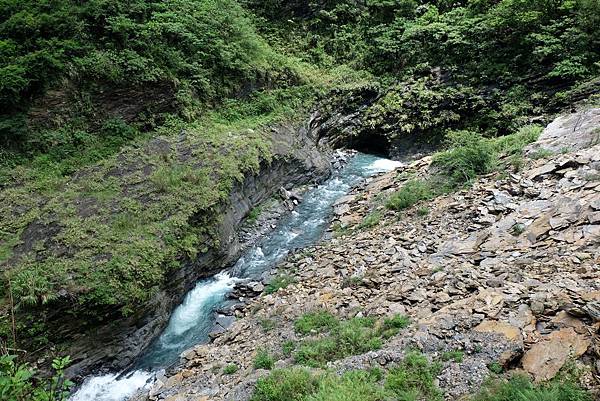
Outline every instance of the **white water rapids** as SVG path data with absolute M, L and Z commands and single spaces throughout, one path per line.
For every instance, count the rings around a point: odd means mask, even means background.
M 401 163 L 368 155 L 360 154 L 352 158 L 344 169 L 321 185 L 305 194 L 303 201 L 293 213 L 281 220 L 276 229 L 268 235 L 255 247 L 249 249 L 238 261 L 230 271 L 221 273 L 210 279 L 200 281 L 186 296 L 182 304 L 175 309 L 166 328 L 159 338 L 157 338 L 130 372 L 89 377 L 75 394 L 71 396 L 70 401 L 124 401 L 141 388 L 148 385 L 156 372 L 177 362 L 181 352 L 207 340 L 210 331 L 214 325 L 214 311 L 222 304 L 237 281 L 249 278 L 257 279 L 265 271 L 273 266 L 290 252 L 310 245 L 318 240 L 326 227 L 334 203 L 362 179 L 378 173 L 392 170 L 398 167 Z

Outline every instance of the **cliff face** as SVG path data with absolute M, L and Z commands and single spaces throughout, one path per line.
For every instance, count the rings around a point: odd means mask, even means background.
M 379 368 L 386 374 L 403 365 L 405 358 L 417 348 L 427 359 L 441 364 L 433 379 L 449 400 L 476 393 L 485 380 L 499 371 L 520 368 L 537 382 L 552 379 L 571 357 L 584 373 L 578 380 L 591 391 L 597 390 L 598 356 L 596 347 L 600 304 L 600 145 L 597 138 L 599 109 L 562 117 L 551 124 L 527 151 L 532 155 L 519 173 L 494 173 L 479 178 L 470 188 L 425 202 L 401 212 L 385 210 L 380 199 L 404 187 L 408 177 L 430 175 L 430 156 L 394 171 L 374 178 L 352 192 L 336 206 L 336 220 L 331 227 L 343 227 L 338 236 L 293 256 L 279 266 L 279 273 L 293 275 L 296 282 L 274 293 L 259 296 L 239 312 L 237 321 L 210 344 L 197 346 L 183 354 L 182 367 L 167 378 L 160 378 L 148 392 L 136 397 L 140 400 L 249 400 L 259 379 L 270 374 L 267 370 L 257 368 L 257 353 L 268 351 L 278 369 L 324 360 L 324 366 L 337 374 L 351 370 Z M 410 317 L 411 324 L 366 353 L 344 354 L 327 347 L 311 355 L 310 351 L 319 341 L 339 335 L 318 324 L 314 330 L 301 330 L 297 322 L 305 313 L 326 310 L 342 319 L 368 316 L 386 327 L 383 319 L 400 314 Z M 378 212 L 379 220 L 364 220 Z M 223 370 L 234 363 L 234 372 Z
M 71 376 L 84 375 L 101 368 L 120 370 L 132 363 L 136 357 L 165 326 L 172 310 L 198 279 L 214 274 L 235 260 L 243 245 L 237 235 L 239 225 L 253 207 L 277 193 L 280 188 L 319 182 L 330 174 L 330 154 L 325 147 L 318 147 L 305 127 L 300 124 L 272 126 L 262 133 L 250 131 L 228 135 L 223 145 L 205 135 L 195 139 L 189 132 L 174 138 L 158 137 L 138 149 L 130 149 L 117 156 L 113 167 L 101 165 L 78 173 L 66 180 L 63 191 L 53 197 L 40 193 L 29 193 L 29 200 L 11 197 L 27 189 L 16 188 L 3 191 L 3 212 L 12 216 L 14 225 L 23 224 L 20 238 L 4 266 L 18 277 L 51 262 L 67 266 L 65 281 L 61 283 L 61 270 L 41 270 L 39 275 L 58 285 L 56 295 L 34 307 L 23 305 L 17 310 L 17 321 L 24 331 L 17 334 L 21 344 L 41 338 L 32 329 L 41 325 L 44 339 L 75 361 L 67 373 Z M 133 286 L 143 287 L 142 301 L 124 316 L 122 303 L 115 300 Z M 185 241 L 187 233 L 197 233 L 198 243 L 191 242 L 194 252 L 165 252 L 165 247 L 175 241 Z M 171 170 L 165 181 L 160 177 L 162 159 L 180 166 L 181 176 L 174 177 Z M 117 188 L 119 196 L 89 192 L 84 186 Z M 161 272 L 144 277 L 137 268 L 141 256 L 144 263 L 139 267 L 146 269 L 157 263 Z M 137 222 L 155 218 L 163 228 L 153 232 Z M 122 273 L 105 269 L 118 261 L 124 262 Z M 101 293 L 109 297 L 100 302 L 85 301 Z M 242 136 L 241 148 L 235 148 L 233 135 Z M 79 238 L 67 239 L 74 228 L 81 233 Z M 104 279 L 94 281 L 94 276 L 108 274 Z M 106 228 L 112 233 L 107 236 L 101 232 Z M 19 283 L 13 278 L 13 292 Z M 35 321 L 36 325 L 27 327 L 29 321 Z M 237 170 L 242 164 L 251 167 Z M 85 256 L 93 248 L 93 256 Z
M 199 279 L 213 275 L 234 261 L 245 244 L 238 238 L 238 228 L 251 209 L 262 202 L 278 193 L 279 188 L 315 183 L 324 179 L 331 173 L 328 149 L 318 149 L 304 127 L 279 126 L 272 129 L 270 139 L 273 144 L 273 161 L 263 161 L 258 172 L 247 176 L 233 187 L 226 202 L 220 205 L 215 212 L 220 216 L 217 228 L 219 246 L 210 249 L 194 260 L 186 262 L 182 267 L 169 273 L 164 284 L 149 301 L 140 307 L 132 317 L 119 319 L 117 310 L 115 320 L 89 329 L 84 333 L 80 333 L 80 326 L 70 318 L 55 323 L 70 327 L 72 331 L 62 331 L 67 335 L 76 339 L 69 347 L 68 353 L 72 355 L 75 362 L 68 370 L 69 375 L 84 375 L 95 369 L 101 368 L 115 370 L 120 370 L 130 365 L 135 359 L 165 327 L 172 311 Z M 194 216 L 192 220 L 202 221 L 202 216 Z

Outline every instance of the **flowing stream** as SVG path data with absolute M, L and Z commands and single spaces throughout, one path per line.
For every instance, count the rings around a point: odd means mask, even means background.
M 358 154 L 352 158 L 346 166 L 321 185 L 307 192 L 302 203 L 288 216 L 282 219 L 275 230 L 263 238 L 255 247 L 249 248 L 232 268 L 209 279 L 199 281 L 196 285 L 186 296 L 182 304 L 175 309 L 165 330 L 153 343 L 133 368 L 125 372 L 91 377 L 86 380 L 78 391 L 71 397 L 70 401 L 124 401 L 139 389 L 147 385 L 156 372 L 177 362 L 181 352 L 207 340 L 215 322 L 215 310 L 225 302 L 227 294 L 231 291 L 237 281 L 247 279 L 259 279 L 262 273 L 271 268 L 290 252 L 313 244 L 321 237 L 328 224 L 334 203 L 362 179 L 397 167 L 400 163 L 370 155 Z

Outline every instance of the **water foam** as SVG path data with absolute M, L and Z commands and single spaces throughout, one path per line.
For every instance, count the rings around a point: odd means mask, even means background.
M 148 381 L 154 374 L 143 371 L 135 371 L 130 374 L 120 378 L 118 374 L 110 374 L 92 377 L 85 381 L 81 387 L 69 400 L 72 401 L 122 401 L 127 399 L 131 396 L 138 390 L 147 386 Z
M 168 345 L 170 337 L 176 336 L 180 335 L 193 328 L 198 322 L 198 318 L 204 314 L 206 305 L 212 303 L 211 301 L 229 292 L 234 286 L 237 279 L 231 277 L 227 272 L 223 272 L 216 275 L 212 281 L 198 283 L 186 296 L 183 303 L 173 312 L 168 328 L 161 337 L 164 345 Z
M 387 159 L 379 159 L 376 160 L 368 166 L 368 169 L 373 172 L 384 172 L 391 171 L 404 165 L 402 162 L 395 161 Z

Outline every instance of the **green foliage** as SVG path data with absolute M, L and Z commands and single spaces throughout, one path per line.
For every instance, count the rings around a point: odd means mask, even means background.
M 406 328 L 410 324 L 410 320 L 407 316 L 399 314 L 397 314 L 390 318 L 388 318 L 384 319 L 384 326 L 383 326 L 385 330 L 392 329 L 401 329 Z
M 303 320 L 301 325 L 296 327 L 299 332 L 306 334 L 312 332 L 328 330 L 328 335 L 317 338 L 304 340 L 298 344 L 293 354 L 295 362 L 304 365 L 314 367 L 322 367 L 328 362 L 352 355 L 356 355 L 381 348 L 383 340 L 395 335 L 400 329 L 405 327 L 410 323 L 406 317 L 398 315 L 380 322 L 372 318 L 358 317 L 343 321 L 332 320 L 331 314 L 316 318 L 314 314 Z
M 280 41 L 286 51 L 311 62 L 326 66 L 347 63 L 357 69 L 364 69 L 376 76 L 381 94 L 372 104 L 365 102 L 363 130 L 369 137 L 374 131 L 389 138 L 405 137 L 422 142 L 434 142 L 443 139 L 447 130 L 467 130 L 479 132 L 489 137 L 513 132 L 527 122 L 527 117 L 564 107 L 595 92 L 593 83 L 600 72 L 600 25 L 599 21 L 600 3 L 593 0 L 544 0 L 527 2 L 519 0 L 478 1 L 376 0 L 363 2 L 331 1 L 318 2 L 271 0 L 267 2 L 256 0 L 244 0 L 261 18 L 261 29 Z
M 331 332 L 328 336 L 316 339 L 311 339 L 301 342 L 294 353 L 294 361 L 302 365 L 317 367 L 324 366 L 327 362 L 342 358 L 351 355 L 356 355 L 381 348 L 382 340 L 379 328 L 375 327 L 375 320 L 371 318 L 354 318 L 342 322 L 335 328 Z
M 286 340 L 282 345 L 282 353 L 285 357 L 289 357 L 291 356 L 293 351 L 295 350 L 296 346 L 295 342 L 291 340 Z
M 455 362 L 460 363 L 463 361 L 464 357 L 464 352 L 461 350 L 451 350 L 453 351 L 449 351 L 443 352 L 440 358 L 443 361 L 448 361 L 452 360 Z
M 488 369 L 493 373 L 498 374 L 502 373 L 504 370 L 503 366 L 500 363 L 496 362 L 492 362 L 492 363 L 488 365 Z
M 429 214 L 430 212 L 430 210 L 426 207 L 421 207 L 417 209 L 417 214 L 420 216 L 425 216 Z
M 237 372 L 239 368 L 237 365 L 232 363 L 225 366 L 224 370 L 223 368 L 223 373 L 227 375 L 229 375 L 233 374 Z
M 63 358 L 55 359 L 52 364 L 55 373 L 53 377 L 48 380 L 34 380 L 35 371 L 24 364 L 18 364 L 14 355 L 2 355 L 0 358 L 0 399 L 8 401 L 67 401 L 69 394 L 69 390 L 74 384 L 64 378 L 64 370 L 70 363 L 70 359 L 68 356 Z
M 261 212 L 261 208 L 259 207 L 255 207 L 251 209 L 246 217 L 246 220 L 252 224 L 256 223 L 257 220 Z
M 275 370 L 266 378 L 260 378 L 257 382 L 255 391 L 250 401 L 301 401 L 305 400 L 307 396 L 317 391 L 319 384 L 319 378 L 312 375 L 308 370 L 300 368 L 291 368 L 293 369 Z
M 436 196 L 437 192 L 430 182 L 422 180 L 409 180 L 400 189 L 389 197 L 386 203 L 387 208 L 398 211 L 408 208 L 421 201 L 431 199 Z
M 384 389 L 377 384 L 376 377 L 365 371 L 350 371 L 339 377 L 332 375 L 325 376 L 320 383 L 319 391 L 309 398 L 312 401 L 386 401 L 390 399 Z
M 398 399 L 407 400 L 427 399 L 432 401 L 437 400 L 443 400 L 443 395 L 435 384 L 436 377 L 441 371 L 441 366 L 436 363 L 430 363 L 426 357 L 415 351 L 406 355 L 403 361 L 396 367 L 390 370 L 386 378 L 385 387 L 396 395 Z
M 368 214 L 358 226 L 358 229 L 368 229 L 377 226 L 381 220 L 382 216 L 382 212 L 376 211 Z
M 296 367 L 288 369 L 273 371 L 270 376 L 258 380 L 255 392 L 251 400 L 256 401 L 388 401 L 401 400 L 405 401 L 420 400 L 442 400 L 441 391 L 434 385 L 434 379 L 439 373 L 439 366 L 429 363 L 425 357 L 417 353 L 411 353 L 396 367 L 392 369 L 386 374 L 380 369 L 349 371 L 341 375 L 337 375 L 331 372 L 313 372 Z M 384 384 L 379 383 L 384 379 Z
M 151 142 L 144 140 L 96 163 L 93 168 L 83 169 L 74 177 L 64 176 L 65 164 L 72 166 L 69 158 L 58 160 L 40 156 L 27 163 L 3 171 L 10 177 L 0 194 L 0 220 L 5 223 L 0 231 L 0 258 L 10 259 L 10 266 L 2 273 L 3 287 L 7 288 L 10 277 L 19 322 L 47 322 L 48 305 L 68 301 L 69 309 L 85 320 L 103 319 L 102 311 L 120 309 L 126 315 L 151 297 L 172 269 L 177 269 L 183 260 L 192 259 L 218 245 L 219 210 L 228 199 L 231 188 L 247 174 L 256 174 L 261 163 L 269 164 L 271 157 L 271 134 L 265 127 L 276 122 L 293 120 L 302 109 L 299 103 L 310 102 L 310 96 L 301 90 L 292 89 L 282 92 L 271 92 L 229 104 L 219 112 L 207 113 L 203 118 L 189 124 L 175 119 L 158 131 Z M 55 329 L 49 326 L 33 335 L 26 331 L 31 325 L 22 324 L 18 336 L 33 341 L 63 341 L 54 336 Z M 279 99 L 261 115 L 247 114 L 245 110 L 254 108 L 247 103 L 264 103 L 264 98 Z M 31 247 L 22 247 L 23 239 L 34 237 Z
M 330 330 L 339 326 L 339 320 L 333 314 L 325 310 L 318 310 L 306 313 L 297 320 L 295 321 L 294 326 L 297 333 L 304 334 L 309 334 L 314 331 L 318 332 Z
M 258 380 L 255 392 L 251 400 L 256 401 L 385 401 L 390 400 L 389 396 L 383 388 L 377 384 L 378 375 L 371 371 L 351 371 L 339 376 L 332 374 L 313 374 L 306 369 L 296 368 L 273 371 L 270 376 Z
M 0 107 L 11 115 L 27 108 L 29 99 L 43 95 L 47 89 L 62 85 L 61 79 L 69 79 L 80 89 L 149 87 L 164 85 L 178 87 L 176 95 L 183 107 L 192 96 L 206 103 L 232 94 L 247 84 L 260 82 L 268 71 L 277 75 L 277 58 L 265 42 L 257 33 L 247 13 L 235 0 L 213 1 L 171 0 L 167 2 L 152 0 L 116 1 L 95 0 L 77 4 L 66 0 L 53 1 L 52 6 L 32 0 L 21 1 L 3 0 L 1 7 L 0 44 L 0 68 L 3 78 L 0 88 Z M 0 130 L 0 143 L 19 141 L 14 130 Z
M 449 148 L 445 151 L 437 154 L 434 159 L 434 166 L 440 168 L 442 174 L 448 177 L 451 186 L 461 186 L 472 182 L 478 175 L 490 172 L 494 166 L 496 161 L 496 154 L 489 141 L 484 138 L 479 134 L 467 131 L 456 131 L 448 135 Z
M 276 292 L 280 289 L 286 288 L 288 286 L 296 282 L 295 278 L 291 275 L 286 273 L 282 273 L 273 278 L 267 285 L 265 288 L 265 294 L 271 294 Z
M 259 349 L 255 357 L 254 361 L 254 365 L 255 369 L 264 369 L 269 370 L 273 368 L 275 362 L 273 357 L 268 351 L 263 349 Z
M 574 381 L 557 379 L 548 383 L 534 384 L 525 375 L 514 375 L 508 380 L 499 380 L 493 381 L 486 385 L 477 395 L 473 397 L 473 401 L 510 401 L 514 400 L 531 401 L 592 401 L 591 395 L 586 392 Z

